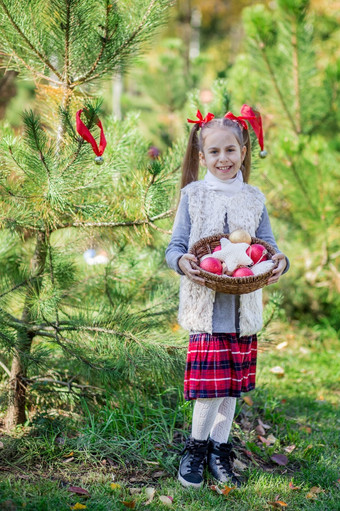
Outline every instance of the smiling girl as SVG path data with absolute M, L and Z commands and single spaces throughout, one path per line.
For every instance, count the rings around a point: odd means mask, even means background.
M 279 251 L 272 258 L 278 260 L 278 264 L 267 284 L 275 283 L 288 268 L 288 259 L 278 250 L 271 228 L 263 194 L 255 187 L 248 184 L 251 165 L 251 149 L 247 121 L 251 124 L 263 150 L 263 138 L 261 116 L 247 105 L 243 105 L 240 118 L 229 112 L 221 119 L 215 119 L 213 114 L 208 114 L 204 119 L 198 110 L 197 121 L 187 120 L 195 124 L 191 131 L 182 171 L 181 198 L 175 219 L 171 241 L 166 251 L 166 259 L 169 267 L 181 275 L 179 318 L 180 325 L 190 332 L 184 384 L 185 400 L 195 400 L 191 433 L 186 442 L 178 473 L 178 480 L 185 486 L 200 487 L 203 483 L 203 472 L 206 461 L 211 475 L 220 482 L 240 485 L 239 479 L 233 474 L 232 465 L 233 455 L 229 438 L 237 397 L 255 388 L 257 345 L 256 333 L 262 328 L 262 297 L 261 290 L 241 296 L 216 292 L 206 287 L 198 271 L 192 268 L 190 261 L 196 261 L 195 256 L 188 253 L 188 249 L 201 238 L 223 232 L 228 233 L 237 229 L 244 229 L 251 235 L 268 242 Z M 208 169 L 203 180 L 198 180 L 199 163 Z

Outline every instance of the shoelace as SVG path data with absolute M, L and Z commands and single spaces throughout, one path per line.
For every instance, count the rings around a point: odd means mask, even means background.
M 197 446 L 197 442 L 190 440 L 185 447 L 181 453 L 182 454 L 184 454 L 187 450 L 189 453 L 189 461 L 190 465 L 189 470 L 190 472 L 195 471 L 197 471 L 204 460 L 206 453 L 206 448 L 204 445 L 200 446 Z
M 219 455 L 218 459 L 219 463 L 221 466 L 222 470 L 228 473 L 232 472 L 232 462 L 236 457 L 235 453 L 232 450 L 231 446 L 227 445 L 221 445 L 219 451 Z

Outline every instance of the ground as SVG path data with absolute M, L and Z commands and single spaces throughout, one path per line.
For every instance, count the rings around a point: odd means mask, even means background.
M 338 412 L 339 392 L 337 377 L 340 373 L 336 337 L 332 330 L 313 328 L 303 330 L 297 325 L 284 326 L 276 321 L 269 332 L 272 342 L 270 346 L 263 342 L 264 351 L 258 355 L 257 389 L 238 400 L 237 413 L 233 427 L 233 441 L 238 460 L 235 467 L 243 482 L 242 488 L 229 490 L 217 485 L 208 476 L 205 486 L 199 490 L 182 488 L 176 478 L 180 450 L 190 426 L 192 403 L 184 402 L 180 390 L 164 392 L 151 404 L 135 401 L 119 402 L 116 407 L 105 406 L 98 412 L 89 411 L 83 403 L 78 411 L 49 410 L 43 414 L 41 410 L 31 422 L 11 434 L 2 433 L 0 447 L 0 509 L 30 511 L 84 509 L 91 511 L 137 509 L 158 510 L 170 507 L 175 511 L 221 511 L 227 509 L 233 511 L 273 509 L 339 511 L 339 416 Z

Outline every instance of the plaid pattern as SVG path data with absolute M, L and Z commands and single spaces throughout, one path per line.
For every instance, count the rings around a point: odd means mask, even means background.
M 241 392 L 247 392 L 255 388 L 257 345 L 257 335 L 240 337 L 237 333 L 201 333 L 190 335 L 184 382 L 184 396 L 186 400 L 201 398 L 230 397 L 240 397 Z

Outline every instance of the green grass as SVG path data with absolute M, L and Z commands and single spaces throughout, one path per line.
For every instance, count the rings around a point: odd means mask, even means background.
M 127 510 L 122 501 L 135 501 L 135 509 L 155 510 L 166 509 L 159 499 L 160 494 L 173 496 L 172 510 L 230 511 L 276 509 L 268 503 L 277 500 L 286 502 L 288 510 L 310 510 L 331 511 L 340 510 L 339 481 L 339 430 L 340 420 L 337 407 L 339 400 L 337 339 L 332 332 L 314 330 L 304 331 L 276 324 L 272 334 L 277 344 L 288 339 L 288 345 L 282 350 L 272 349 L 259 354 L 258 363 L 257 389 L 251 394 L 253 405 L 238 400 L 237 413 L 233 429 L 235 447 L 238 457 L 248 468 L 240 473 L 244 484 L 241 489 L 231 491 L 228 496 L 220 495 L 210 489 L 211 480 L 200 490 L 185 489 L 176 481 L 179 453 L 190 426 L 192 404 L 184 401 L 180 390 L 170 389 L 151 399 L 131 390 L 107 397 L 107 401 L 101 408 L 89 410 L 84 402 L 77 413 L 51 409 L 48 414 L 37 414 L 31 423 L 10 436 L 3 434 L 1 440 L 4 445 L 0 452 L 0 509 L 67 511 L 78 502 L 87 506 L 86 510 Z M 267 430 L 276 438 L 274 445 L 267 447 L 260 443 L 255 430 L 258 418 L 271 427 Z M 285 454 L 288 458 L 287 466 L 278 466 L 270 458 L 275 453 Z M 90 497 L 75 495 L 67 490 L 70 485 L 82 487 L 89 491 Z M 146 500 L 145 487 L 153 487 L 157 490 L 154 499 L 148 506 L 143 506 Z M 284 376 L 279 378 L 269 370 L 278 365 L 284 369 Z M 315 485 L 322 490 L 312 500 L 306 497 Z M 130 495 L 130 488 L 139 488 L 141 493 Z M 301 489 L 295 490 L 289 489 L 289 481 Z M 284 448 L 293 445 L 294 449 L 288 454 Z M 111 489 L 112 481 L 119 484 L 119 488 Z M 244 451 L 253 452 L 251 460 Z

